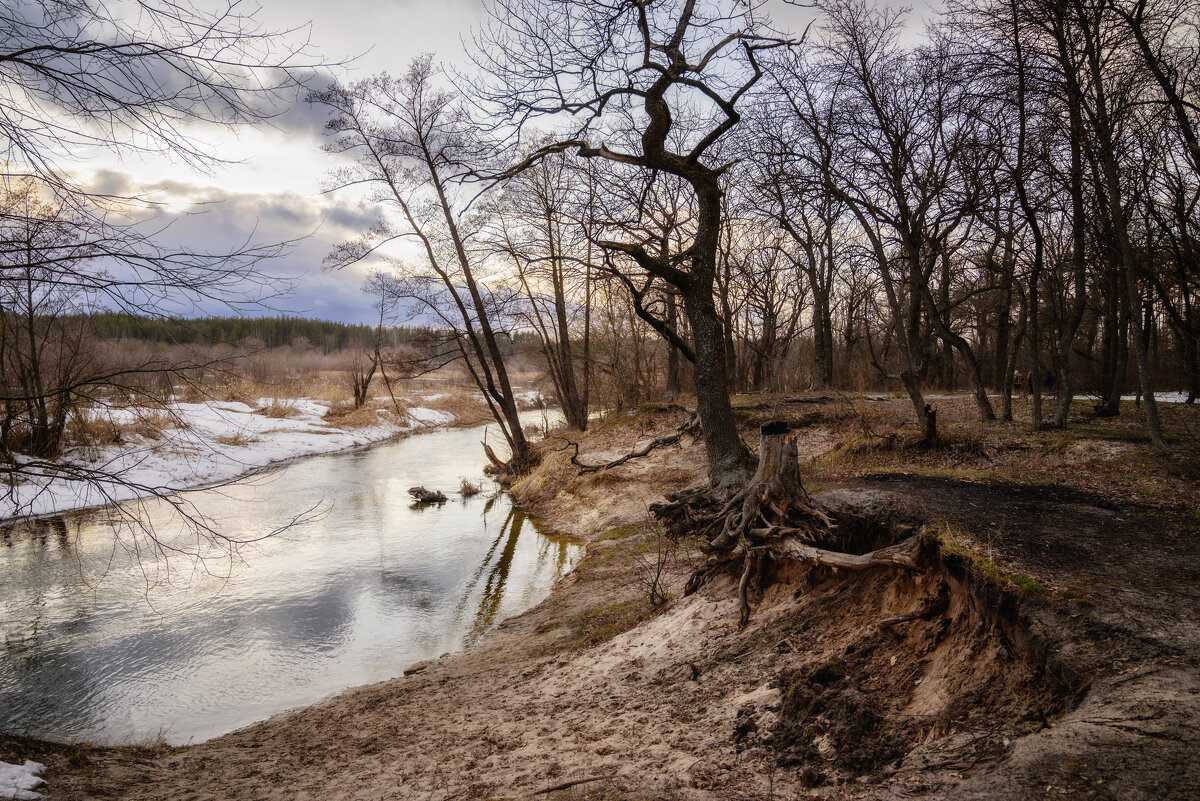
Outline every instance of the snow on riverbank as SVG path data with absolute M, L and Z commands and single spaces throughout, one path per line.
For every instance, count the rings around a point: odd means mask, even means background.
M 281 461 L 361 447 L 415 431 L 451 424 L 456 420 L 452 414 L 420 406 L 409 408 L 402 417 L 381 409 L 374 412 L 378 421 L 345 427 L 325 418 L 330 404 L 303 398 L 284 401 L 260 400 L 257 408 L 244 403 L 217 401 L 172 404 L 166 412 L 141 409 L 106 409 L 94 415 L 134 433 L 123 433 L 117 443 L 72 449 L 59 461 L 71 474 L 39 472 L 31 462 L 23 481 L 0 496 L 0 519 L 52 514 L 229 481 Z
M 0 799 L 16 799 L 20 801 L 34 801 L 44 798 L 42 794 L 32 791 L 46 783 L 37 774 L 45 770 L 45 766 L 27 759 L 21 766 L 0 761 Z

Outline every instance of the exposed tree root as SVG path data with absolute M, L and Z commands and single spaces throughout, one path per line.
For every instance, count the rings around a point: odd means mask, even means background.
M 914 569 L 920 545 L 918 536 L 861 555 L 840 550 L 834 522 L 811 505 L 800 479 L 797 447 L 787 423 L 777 422 L 762 426 L 759 463 L 753 478 L 741 489 L 723 501 L 708 487 L 694 487 L 672 494 L 666 502 L 652 505 L 650 510 L 675 536 L 699 533 L 708 541 L 701 547 L 709 558 L 689 579 L 685 593 L 692 594 L 710 577 L 721 572 L 739 575 L 738 590 L 741 626 L 749 621 L 751 593 L 755 584 L 761 589 L 770 562 L 793 560 L 824 568 L 857 571 L 883 567 Z
M 519 462 L 514 459 L 504 460 L 500 458 L 486 441 L 481 443 L 489 463 L 484 468 L 484 473 L 494 477 L 497 482 L 504 486 L 508 486 L 518 478 L 526 474 L 536 466 L 536 461 L 532 457 L 524 462 Z

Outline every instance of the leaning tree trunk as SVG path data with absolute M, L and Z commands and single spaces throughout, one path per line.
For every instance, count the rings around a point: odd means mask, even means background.
M 801 482 L 797 445 L 787 422 L 774 422 L 761 427 L 760 460 L 753 478 L 712 516 L 713 496 L 694 489 L 674 494 L 667 503 L 651 505 L 651 512 L 666 522 L 672 533 L 685 533 L 698 527 L 709 541 L 702 547 L 709 557 L 690 578 L 684 594 L 694 593 L 709 577 L 725 571 L 737 574 L 741 627 L 749 621 L 751 584 L 756 581 L 761 585 L 770 561 L 792 560 L 851 571 L 883 566 L 914 567 L 918 539 L 913 537 L 900 544 L 859 555 L 832 549 L 836 546 L 835 526 L 828 517 L 812 506 Z

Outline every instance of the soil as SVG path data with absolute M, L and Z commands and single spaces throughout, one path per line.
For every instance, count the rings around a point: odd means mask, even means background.
M 589 538 L 588 555 L 542 605 L 507 621 L 464 653 L 414 666 L 401 678 L 357 690 L 186 749 L 104 748 L 0 738 L 0 760 L 45 762 L 51 799 L 756 799 L 775 798 L 1148 799 L 1200 797 L 1200 526 L 1191 456 L 1177 456 L 1165 467 L 1138 441 L 1114 447 L 1052 441 L 1022 449 L 1018 435 L 1004 428 L 955 433 L 955 402 L 939 401 L 953 438 L 939 454 L 910 449 L 904 428 L 880 436 L 882 411 L 845 413 L 826 401 L 789 405 L 815 500 L 861 546 L 922 531 L 920 567 L 848 574 L 778 564 L 745 629 L 738 629 L 734 579 L 721 576 L 687 598 L 678 593 L 699 556 L 689 542 L 674 543 L 653 525 L 645 510 L 666 492 L 702 479 L 703 447 L 689 438 L 613 469 L 577 477 L 563 439 L 547 441 L 543 467 L 513 488 L 526 505 L 557 527 Z M 643 409 L 571 437 L 583 453 L 615 455 L 687 421 L 686 409 Z M 778 398 L 745 402 L 747 429 L 786 407 Z M 1071 472 L 1055 466 L 1086 450 L 1089 469 Z M 1095 476 L 1117 475 L 1136 464 L 1139 475 L 1105 484 Z M 650 586 L 673 599 L 652 605 Z

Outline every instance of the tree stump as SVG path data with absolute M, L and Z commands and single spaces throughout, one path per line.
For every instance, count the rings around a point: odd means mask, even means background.
M 710 576 L 723 572 L 738 575 L 739 625 L 746 626 L 750 617 L 750 593 L 755 579 L 761 585 L 770 561 L 794 560 L 839 570 L 856 571 L 879 567 L 914 567 L 919 542 L 915 536 L 901 543 L 860 555 L 836 550 L 835 525 L 824 513 L 813 507 L 801 481 L 797 446 L 787 422 L 773 422 L 761 427 L 759 463 L 752 479 L 720 506 L 711 491 L 696 487 L 673 494 L 666 503 L 653 505 L 650 510 L 678 536 L 690 526 L 707 538 L 702 548 L 709 558 L 690 578 L 684 594 L 696 592 Z

